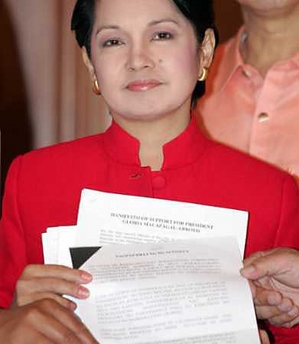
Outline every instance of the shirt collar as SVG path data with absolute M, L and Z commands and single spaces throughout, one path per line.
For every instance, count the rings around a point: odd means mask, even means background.
M 291 62 L 293 64 L 295 64 L 296 68 L 299 68 L 299 52 L 298 52 L 288 61 Z M 280 62 L 282 63 L 286 62 L 284 61 Z
M 292 59 L 298 68 L 299 68 L 299 52 L 296 54 L 295 55 L 293 59 Z
M 213 77 L 218 78 L 217 86 L 213 91 L 219 92 L 223 89 L 230 80 L 235 72 L 240 66 L 244 66 L 244 62 L 241 55 L 240 50 L 240 45 L 246 39 L 246 35 L 244 25 L 239 30 L 236 36 L 232 38 L 226 43 L 222 44 L 216 52 L 215 59 L 214 63 L 217 68 L 217 74 Z
M 177 137 L 163 146 L 164 160 L 162 170 L 177 168 L 190 164 L 196 161 L 202 153 L 207 143 L 207 140 L 197 127 L 195 116 L 192 115 L 191 121 L 186 129 Z M 113 121 L 111 125 L 103 135 L 104 141 L 104 148 L 107 154 L 115 162 L 123 165 L 139 167 L 141 166 L 139 158 L 139 141 L 125 131 L 114 121 Z
M 216 52 L 215 56 L 215 60 L 212 65 L 211 74 L 215 74 L 211 78 L 212 81 L 214 77 L 217 82 L 213 82 L 213 92 L 219 92 L 228 84 L 235 73 L 240 67 L 244 70 L 245 64 L 240 51 L 240 47 L 247 37 L 244 25 L 238 30 L 237 34 L 226 43 L 220 45 Z M 290 59 L 286 61 L 282 61 L 277 63 L 276 65 L 285 65 L 286 62 L 296 66 L 296 68 L 299 68 L 299 51 Z M 215 67 L 213 71 L 213 66 Z

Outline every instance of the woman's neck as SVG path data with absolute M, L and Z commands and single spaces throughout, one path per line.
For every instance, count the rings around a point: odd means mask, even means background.
M 172 140 L 182 133 L 187 127 L 190 121 L 190 113 L 185 114 L 180 111 L 175 114 L 170 115 L 166 115 L 154 120 L 128 120 L 120 116 L 113 116 L 114 120 L 126 131 L 140 142 L 139 158 L 142 166 L 149 166 L 154 171 L 161 170 L 164 161 L 163 148 L 164 145 Z
M 295 9 L 295 10 L 287 12 L 287 11 L 274 14 L 257 13 L 252 10 L 247 9 L 243 9 L 244 20 L 247 37 L 240 48 L 244 62 L 251 65 L 257 69 L 262 76 L 264 76 L 274 63 L 289 59 L 299 52 L 299 5 Z

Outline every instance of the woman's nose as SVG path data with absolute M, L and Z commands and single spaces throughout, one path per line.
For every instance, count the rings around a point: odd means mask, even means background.
M 144 45 L 137 45 L 139 46 L 135 46 L 131 47 L 127 63 L 127 69 L 131 71 L 136 71 L 141 70 L 145 68 L 153 68 L 155 65 L 153 57 L 150 52 L 148 48 Z

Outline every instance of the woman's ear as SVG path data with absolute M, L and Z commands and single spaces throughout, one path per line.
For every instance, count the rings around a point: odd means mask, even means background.
M 213 59 L 216 42 L 214 31 L 210 28 L 206 30 L 204 38 L 202 42 L 200 51 L 201 57 L 200 55 L 201 63 L 201 67 L 203 67 L 207 69 L 209 69 Z
M 93 82 L 97 79 L 95 73 L 93 65 L 90 58 L 89 57 L 87 51 L 85 47 L 83 47 L 82 50 L 82 56 L 84 63 L 86 66 L 89 72 L 92 82 Z
M 82 56 L 84 63 L 86 66 L 89 72 L 93 86 L 92 87 L 93 92 L 97 95 L 101 95 L 101 93 L 97 78 L 95 72 L 94 67 L 91 60 L 88 55 L 87 51 L 85 47 L 83 47 L 82 50 Z

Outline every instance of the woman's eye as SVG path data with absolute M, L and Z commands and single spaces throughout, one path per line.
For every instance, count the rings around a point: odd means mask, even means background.
M 110 40 L 106 40 L 102 45 L 103 47 L 107 47 L 118 46 L 123 44 L 121 40 L 117 39 L 108 39 Z
M 154 33 L 153 40 L 167 40 L 173 38 L 173 35 L 171 33 L 167 32 L 159 32 L 155 34 Z

